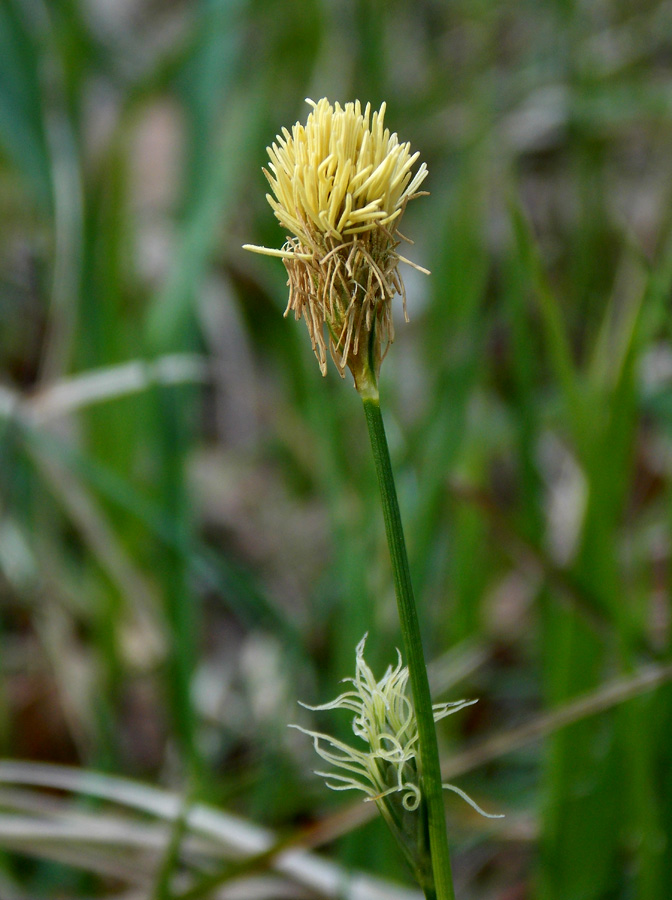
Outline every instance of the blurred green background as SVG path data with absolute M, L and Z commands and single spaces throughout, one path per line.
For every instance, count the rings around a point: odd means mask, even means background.
M 287 837 L 344 807 L 361 810 L 359 797 L 326 791 L 308 739 L 286 727 L 290 721 L 348 736 L 347 716 L 309 713 L 296 705 L 330 700 L 354 668 L 354 646 L 368 630 L 367 657 L 377 673 L 394 660 L 399 637 L 389 563 L 361 405 L 349 379 L 321 378 L 302 324 L 282 318 L 287 295 L 282 263 L 243 252 L 245 241 L 278 248 L 285 239 L 264 198 L 265 145 L 308 112 L 304 97 L 387 102 L 387 123 L 427 161 L 429 197 L 410 204 L 402 229 L 416 244 L 404 252 L 433 275 L 405 269 L 411 324 L 397 311 L 397 338 L 383 366 L 381 391 L 437 700 L 480 697 L 478 705 L 440 725 L 442 755 L 456 782 L 504 820 L 481 820 L 451 794 L 445 800 L 460 900 L 668 900 L 672 895 L 672 729 L 670 563 L 672 460 L 672 6 L 663 0 L 549 0 L 542 2 L 355 0 L 1 0 L 0 22 L 0 750 L 4 757 L 63 764 L 139 779 L 236 813 Z M 147 852 L 138 882 L 125 872 L 123 846 L 109 840 L 105 867 L 78 841 L 20 838 L 17 821 L 56 822 L 72 808 L 61 796 L 7 787 L 0 769 L 0 894 L 1 898 L 172 897 L 176 875 L 187 875 L 176 828 L 169 853 Z M 324 849 L 344 870 L 363 869 L 406 885 L 410 879 L 382 822 L 342 827 Z M 77 802 L 95 820 L 101 804 Z

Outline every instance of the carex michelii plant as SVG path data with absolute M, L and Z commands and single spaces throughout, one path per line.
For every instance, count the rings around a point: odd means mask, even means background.
M 246 249 L 282 258 L 288 274 L 289 298 L 287 309 L 306 322 L 312 345 L 323 375 L 327 367 L 327 346 L 341 377 L 349 367 L 363 402 L 379 484 L 407 667 L 400 657 L 378 682 L 364 660 L 365 638 L 357 647 L 353 688 L 316 710 L 345 709 L 354 714 L 353 733 L 364 745 L 353 747 L 319 732 L 308 731 L 320 756 L 339 771 L 322 773 L 333 790 L 361 789 L 379 807 L 428 898 L 454 900 L 442 790 L 447 787 L 475 805 L 458 787 L 442 785 L 435 722 L 469 705 L 469 701 L 432 705 L 395 485 L 379 401 L 378 381 L 381 363 L 393 338 L 392 299 L 401 294 L 405 316 L 407 299 L 398 263 L 405 263 L 430 274 L 397 252 L 403 238 L 398 229 L 407 202 L 420 196 L 427 169 L 424 162 L 412 173 L 418 155 L 384 126 L 385 103 L 377 113 L 358 101 L 340 106 L 324 98 L 312 105 L 306 124 L 296 123 L 290 132 L 285 128 L 268 150 L 270 161 L 264 172 L 272 190 L 266 197 L 288 236 L 281 250 L 245 245 Z

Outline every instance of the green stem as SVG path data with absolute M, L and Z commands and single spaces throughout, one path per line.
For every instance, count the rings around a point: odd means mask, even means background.
M 406 548 L 389 451 L 376 389 L 361 392 L 381 495 L 388 544 L 391 558 L 404 650 L 408 665 L 419 736 L 419 766 L 421 787 L 427 808 L 429 839 L 436 900 L 455 900 L 448 845 L 437 739 L 427 672 L 413 592 Z

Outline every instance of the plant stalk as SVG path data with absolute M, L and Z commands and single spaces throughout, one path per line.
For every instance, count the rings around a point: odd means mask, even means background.
M 424 887 L 426 896 L 435 900 L 455 900 L 447 836 L 438 746 L 428 679 L 416 607 L 412 587 L 405 541 L 387 440 L 379 403 L 378 392 L 370 381 L 365 391 L 360 382 L 358 387 L 363 403 L 381 496 L 387 538 L 391 559 L 405 656 L 407 661 L 418 728 L 419 771 L 421 788 L 427 808 L 429 843 L 434 881 L 434 890 Z

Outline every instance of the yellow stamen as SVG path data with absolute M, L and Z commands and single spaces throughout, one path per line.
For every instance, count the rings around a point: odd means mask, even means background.
M 280 251 L 246 244 L 245 249 L 282 258 L 288 271 L 290 295 L 287 309 L 306 320 L 311 342 L 322 372 L 326 372 L 325 324 L 330 351 L 342 376 L 349 365 L 357 380 L 356 369 L 365 363 L 357 357 L 363 333 L 376 343 L 366 357 L 377 369 L 393 336 L 391 301 L 396 292 L 402 295 L 405 315 L 405 292 L 396 266 L 401 260 L 424 272 L 428 271 L 395 253 L 402 236 L 396 231 L 407 202 L 419 195 L 419 188 L 428 173 L 423 162 L 413 176 L 411 171 L 419 155 L 384 126 L 385 104 L 373 114 L 369 103 L 363 110 L 360 102 L 332 105 L 325 97 L 317 102 L 306 100 L 312 108 L 305 125 L 297 122 L 290 131 L 285 127 L 268 148 L 269 164 L 263 171 L 272 191 L 266 196 L 280 224 L 292 235 Z

